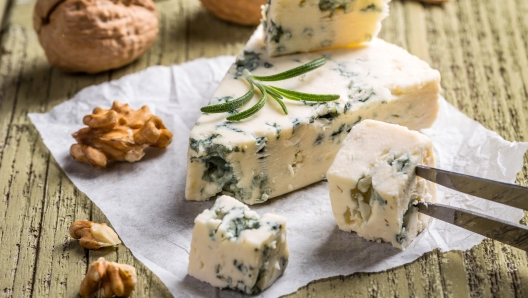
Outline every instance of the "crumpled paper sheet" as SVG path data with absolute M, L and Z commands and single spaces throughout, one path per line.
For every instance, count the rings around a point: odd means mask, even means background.
M 245 295 L 229 290 L 220 290 L 194 279 L 186 274 L 194 218 L 205 209 L 212 206 L 213 200 L 205 202 L 186 201 L 184 195 L 188 136 L 193 125 L 200 114 L 199 108 L 207 104 L 216 87 L 235 57 L 219 57 L 212 59 L 200 59 L 173 67 L 156 66 L 111 82 L 89 87 L 80 92 L 72 99 L 57 106 L 48 113 L 29 115 L 55 159 L 73 183 L 91 199 L 106 215 L 122 240 L 137 258 L 157 274 L 176 297 L 236 297 Z M 433 249 L 450 250 L 466 250 L 481 242 L 483 237 L 435 219 L 403 252 L 387 244 L 366 241 L 354 234 L 341 231 L 336 226 L 331 209 L 326 182 L 321 182 L 250 208 L 262 215 L 269 212 L 285 216 L 288 221 L 288 238 L 290 253 L 290 262 L 284 275 L 257 297 L 275 297 L 293 292 L 313 280 L 358 272 L 375 272 L 385 270 L 411 262 Z M 174 140 L 167 150 L 150 149 L 142 161 L 135 163 L 118 163 L 101 170 L 73 160 L 69 154 L 69 149 L 74 140 L 70 135 L 82 127 L 82 118 L 97 106 L 109 108 L 115 99 L 130 103 L 134 109 L 147 104 L 156 115 L 160 116 L 174 135 Z M 442 98 L 439 116 L 432 128 L 422 131 L 434 141 L 438 168 L 514 183 L 516 173 L 522 169 L 524 154 L 528 147 L 528 143 L 509 142 L 464 115 Z M 523 217 L 523 211 L 464 195 L 439 187 L 438 198 L 444 203 L 486 213 L 516 222 Z

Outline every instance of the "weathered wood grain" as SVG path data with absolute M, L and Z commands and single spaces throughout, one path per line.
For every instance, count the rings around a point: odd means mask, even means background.
M 2 13 L 9 1 L 0 0 L 0 19 L 6 15 L 0 37 L 0 244 L 0 296 L 9 297 L 74 297 L 90 262 L 102 256 L 109 260 L 135 265 L 138 272 L 138 285 L 133 297 L 170 297 L 166 287 L 122 245 L 97 251 L 86 251 L 67 236 L 67 229 L 74 220 L 87 219 L 108 223 L 105 216 L 84 194 L 80 193 L 58 167 L 27 118 L 27 112 L 43 112 L 70 98 L 83 88 L 139 71 L 151 65 L 180 63 L 198 58 L 238 53 L 253 31 L 254 27 L 241 27 L 219 21 L 206 12 L 197 0 L 170 0 L 157 2 L 160 20 L 160 33 L 153 47 L 137 61 L 120 69 L 94 75 L 68 75 L 49 67 L 31 25 L 32 3 L 24 0 L 12 5 L 9 14 Z M 464 113 L 509 140 L 528 141 L 528 103 L 526 99 L 528 83 L 528 59 L 526 49 L 528 45 L 528 2 L 524 0 L 458 0 L 442 6 L 395 0 L 391 3 L 391 16 L 385 20 L 381 37 L 406 49 L 428 62 L 442 73 L 443 96 Z M 312 282 L 288 297 L 430 297 L 435 296 L 458 297 L 528 297 L 528 261 L 526 253 L 490 240 L 486 241 L 467 252 L 456 251 L 444 253 L 437 250 L 426 254 L 413 263 L 380 273 L 360 273 Z M 528 181 L 528 154 L 522 171 L 517 180 L 524 186 Z
M 7 17 L 7 13 L 9 4 L 10 4 L 9 0 L 0 0 L 0 31 L 2 30 L 4 26 L 4 22 Z

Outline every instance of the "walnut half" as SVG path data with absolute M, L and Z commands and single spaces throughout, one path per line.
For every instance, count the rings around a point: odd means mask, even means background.
M 80 239 L 80 244 L 83 248 L 90 249 L 98 249 L 102 247 L 114 246 L 121 243 L 117 235 L 112 228 L 111 228 L 104 223 L 101 224 L 89 221 L 76 221 L 70 226 L 69 231 L 70 235 L 75 239 Z
M 115 296 L 120 297 L 129 297 L 134 289 L 137 281 L 136 271 L 134 267 L 129 265 L 106 261 L 102 256 L 95 262 L 91 264 L 86 275 L 81 284 L 79 292 L 82 297 L 88 297 L 95 293 L 102 287 L 104 296 L 109 297 Z
M 164 125 L 162 120 L 158 117 L 152 114 L 150 110 L 146 105 L 137 110 L 133 110 L 128 104 L 123 104 L 115 100 L 110 110 L 108 110 L 98 107 L 94 109 L 92 114 L 86 115 L 83 119 L 83 123 L 88 126 L 76 132 L 72 135 L 78 143 L 71 146 L 70 153 L 73 158 L 82 162 L 88 163 L 95 167 L 102 168 L 106 167 L 107 163 L 111 161 L 123 161 L 134 162 L 140 160 L 144 155 L 144 148 L 149 147 L 165 148 L 171 143 L 173 135 Z

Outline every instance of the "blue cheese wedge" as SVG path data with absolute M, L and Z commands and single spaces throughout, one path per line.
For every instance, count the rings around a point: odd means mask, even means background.
M 270 287 L 284 272 L 288 263 L 289 253 L 286 238 L 286 218 L 277 215 L 266 214 L 261 217 L 238 200 L 228 196 L 220 196 L 212 208 L 204 211 L 196 217 L 193 232 L 189 259 L 188 274 L 200 280 L 221 288 L 229 288 L 249 294 L 256 294 Z
M 432 142 L 425 136 L 415 131 L 411 131 L 404 127 L 372 120 L 366 120 L 353 127 L 343 144 L 327 174 L 329 184 L 330 196 L 334 216 L 340 229 L 345 231 L 354 232 L 368 240 L 390 242 L 393 246 L 403 250 L 429 223 L 430 218 L 418 212 L 413 202 L 436 202 L 436 185 L 415 175 L 415 166 L 422 165 L 434 167 L 435 163 Z
M 302 0 L 298 1 L 284 0 L 268 0 L 268 4 L 263 9 L 263 22 L 265 33 L 264 40 L 267 46 L 268 55 L 274 56 L 302 52 L 308 52 L 325 49 L 348 47 L 371 41 L 379 32 L 381 28 L 381 22 L 389 13 L 388 0 Z
M 302 92 L 324 94 L 339 94 L 340 98 L 332 102 L 320 103 L 285 100 L 289 114 L 285 115 L 279 105 L 271 98 L 256 115 L 239 122 L 226 122 L 227 113 L 215 114 L 203 114 L 197 121 L 190 134 L 186 188 L 186 199 L 191 200 L 206 200 L 218 194 L 228 194 L 247 204 L 256 204 L 322 180 L 341 145 L 342 141 L 354 125 L 365 119 L 373 119 L 402 125 L 414 130 L 429 127 L 436 118 L 439 106 L 440 74 L 426 63 L 402 49 L 379 39 L 375 39 L 367 46 L 356 48 L 290 55 L 271 58 L 267 55 L 262 42 L 262 30 L 257 30 L 234 65 L 230 69 L 214 94 L 211 104 L 216 104 L 232 100 L 246 93 L 249 87 L 247 82 L 241 76 L 245 67 L 255 75 L 272 75 L 298 66 L 325 55 L 328 61 L 322 67 L 295 78 L 270 84 L 274 86 Z M 254 98 L 240 110 L 248 109 L 258 101 L 260 94 L 256 92 Z

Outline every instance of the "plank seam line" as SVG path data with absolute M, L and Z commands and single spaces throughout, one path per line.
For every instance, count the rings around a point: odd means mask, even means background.
M 46 200 L 46 196 L 48 192 L 49 188 L 48 187 L 49 167 L 50 161 L 50 154 L 48 151 L 48 155 L 46 165 L 46 177 L 44 183 L 45 186 L 42 198 L 41 209 L 41 213 L 38 233 L 39 233 L 37 241 L 37 246 L 35 252 L 35 257 L 33 270 L 31 283 L 31 287 L 30 296 L 33 297 L 34 295 L 34 288 L 37 269 L 39 258 L 42 230 L 42 225 L 44 214 L 45 204 Z

